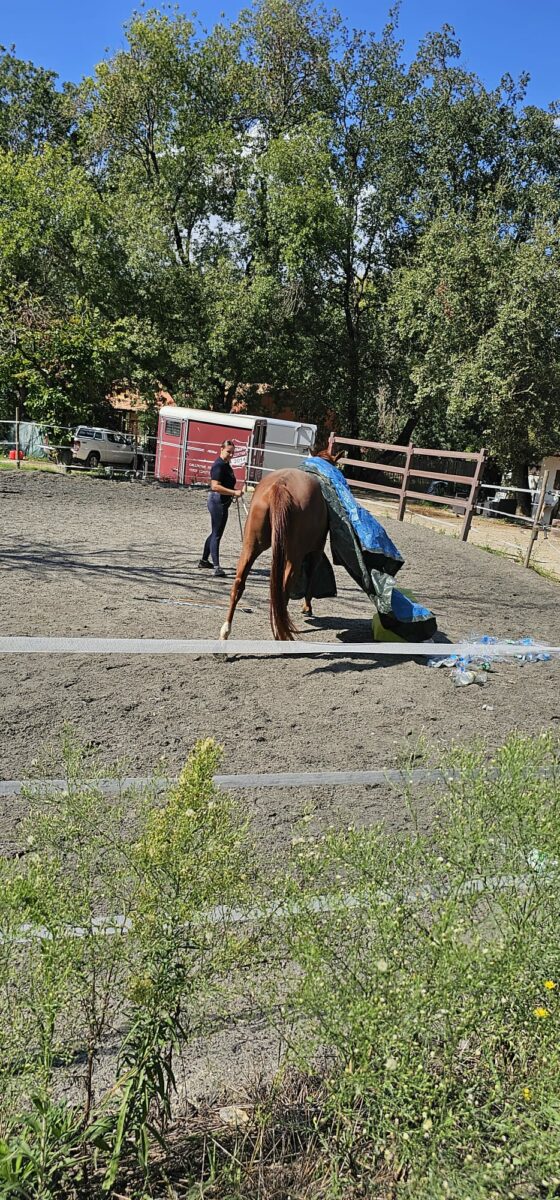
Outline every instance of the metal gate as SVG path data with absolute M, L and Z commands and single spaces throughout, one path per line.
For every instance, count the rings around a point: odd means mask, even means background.
M 266 439 L 267 422 L 263 419 L 256 419 L 254 427 L 251 442 L 250 455 L 247 470 L 247 483 L 256 484 L 261 480 L 263 472 L 262 468 L 264 456 L 264 450 Z

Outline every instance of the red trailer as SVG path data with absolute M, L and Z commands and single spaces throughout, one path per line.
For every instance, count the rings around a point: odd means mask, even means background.
M 223 441 L 229 438 L 236 444 L 232 463 L 238 482 L 256 483 L 267 471 L 287 466 L 301 466 L 302 458 L 312 452 L 316 434 L 316 426 L 248 415 L 226 414 L 174 406 L 165 406 L 160 409 L 155 464 L 155 478 L 184 485 L 199 483 L 206 485 L 209 480 L 210 467 L 218 455 Z

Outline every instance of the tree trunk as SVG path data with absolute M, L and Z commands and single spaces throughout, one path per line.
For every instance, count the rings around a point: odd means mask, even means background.
M 348 267 L 345 272 L 344 303 L 345 322 L 348 340 L 348 380 L 349 384 L 346 408 L 347 424 L 347 436 L 358 437 L 360 432 L 359 407 L 358 402 L 360 379 L 360 358 L 359 333 L 355 319 L 352 304 L 352 295 L 353 275 Z
M 215 389 L 215 398 L 212 404 L 212 411 L 229 412 L 233 401 L 238 383 L 237 380 L 228 382 L 222 379 L 215 378 L 211 381 Z
M 527 462 L 520 462 L 512 464 L 511 479 L 511 486 L 526 489 L 529 487 L 528 479 L 529 465 Z M 526 492 L 521 491 L 516 493 L 516 514 L 531 517 L 531 497 L 527 490 Z
M 405 447 L 409 444 L 413 432 L 419 419 L 420 413 L 418 412 L 408 418 L 396 437 L 394 444 Z M 388 450 L 379 452 L 378 461 L 387 465 L 396 464 L 401 465 L 402 451 L 397 453 Z

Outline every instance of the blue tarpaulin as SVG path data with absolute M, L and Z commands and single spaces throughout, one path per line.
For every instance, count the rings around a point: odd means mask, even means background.
M 438 627 L 435 618 L 429 610 L 395 587 L 394 577 L 404 564 L 404 559 L 383 527 L 372 514 L 358 504 L 339 468 L 318 457 L 311 457 L 305 460 L 304 469 L 318 477 L 329 512 L 331 549 L 334 562 L 343 566 L 374 603 L 383 629 L 389 634 L 416 641 L 431 637 Z
M 310 457 L 305 460 L 305 467 L 317 471 L 326 477 L 336 492 L 363 550 L 382 556 L 388 560 L 387 570 L 391 562 L 395 567 L 390 573 L 395 574 L 404 563 L 404 559 L 382 526 L 373 515 L 358 504 L 346 480 L 339 469 L 325 460 L 317 457 Z

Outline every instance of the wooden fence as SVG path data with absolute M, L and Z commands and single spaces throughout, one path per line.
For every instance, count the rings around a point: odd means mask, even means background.
M 357 448 L 358 452 L 375 450 L 378 454 L 404 457 L 404 462 L 398 465 L 387 461 L 377 461 L 347 456 L 340 460 L 342 465 L 359 467 L 362 471 L 400 477 L 400 487 L 386 482 L 375 482 L 347 477 L 347 481 L 350 485 L 398 497 L 397 519 L 403 521 L 407 500 L 413 499 L 460 508 L 464 514 L 460 538 L 465 542 L 469 532 L 487 457 L 487 451 L 483 448 L 477 453 L 459 452 L 417 447 L 413 445 L 401 446 L 338 436 L 331 432 L 327 449 L 332 453 L 336 447 L 347 446 Z M 474 473 L 470 475 L 452 474 L 425 470 L 415 466 L 414 460 L 420 458 L 448 459 L 474 463 Z M 409 485 L 417 479 L 458 484 L 469 487 L 469 494 L 465 498 L 447 495 L 438 495 L 417 490 Z

